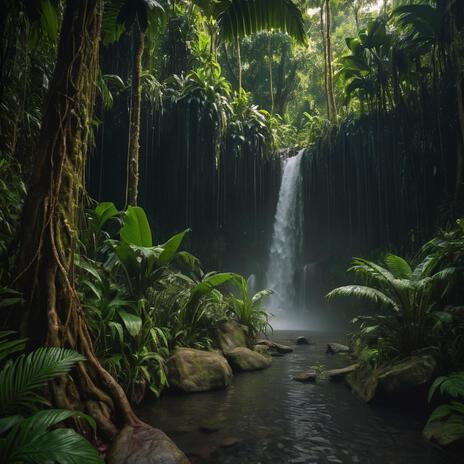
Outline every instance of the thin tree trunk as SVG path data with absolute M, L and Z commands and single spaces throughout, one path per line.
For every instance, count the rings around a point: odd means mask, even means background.
M 328 74 L 327 61 L 327 56 L 326 37 L 324 23 L 324 0 L 322 0 L 320 8 L 320 26 L 322 42 L 324 62 L 324 85 L 326 101 L 327 114 L 327 118 L 331 121 L 331 110 L 329 102 L 328 81 L 328 77 L 327 72 Z
M 271 114 L 274 114 L 275 105 L 274 98 L 273 81 L 272 58 L 273 60 L 271 45 L 271 36 L 269 33 L 268 41 L 268 45 L 269 65 L 269 80 L 271 103 Z
M 331 21 L 330 4 L 330 0 L 326 0 L 326 47 L 327 69 L 327 86 L 329 103 L 331 116 L 330 119 L 332 122 L 336 122 L 337 111 L 334 93 L 332 61 L 331 34 Z
M 130 106 L 129 140 L 128 163 L 128 172 L 127 203 L 133 206 L 137 205 L 138 199 L 139 171 L 140 124 L 141 122 L 141 97 L 142 89 L 141 85 L 142 61 L 144 50 L 144 34 L 137 21 L 135 33 L 136 39 L 135 51 L 133 65 Z
M 453 52 L 456 70 L 456 92 L 458 113 L 458 117 L 460 132 L 458 136 L 457 151 L 456 177 L 455 196 L 456 203 L 461 199 L 464 188 L 464 156 L 463 152 L 464 148 L 464 96 L 463 92 L 464 82 L 464 61 L 462 57 L 464 52 L 464 32 L 458 28 L 453 12 L 453 7 L 456 2 L 448 1 L 448 8 L 449 18 L 451 25 L 452 37 L 452 41 L 451 45 Z
M 65 7 L 57 61 L 44 112 L 40 139 L 35 157 L 19 235 L 20 243 L 17 260 L 16 286 L 22 291 L 25 299 L 20 325 L 21 333 L 29 338 L 31 346 L 47 345 L 72 348 L 86 356 L 88 362 L 79 364 L 72 375 L 60 379 L 51 385 L 50 393 L 53 404 L 58 407 L 84 410 L 96 418 L 100 433 L 111 439 L 123 424 L 140 422 L 133 412 L 122 388 L 102 366 L 95 355 L 92 342 L 74 285 L 74 255 L 77 239 L 77 215 L 82 196 L 85 159 L 91 138 L 92 116 L 95 99 L 102 8 L 103 0 L 68 0 Z
M 237 56 L 238 74 L 238 78 L 239 94 L 241 93 L 242 89 L 242 66 L 241 59 L 240 40 L 238 36 L 236 40 Z

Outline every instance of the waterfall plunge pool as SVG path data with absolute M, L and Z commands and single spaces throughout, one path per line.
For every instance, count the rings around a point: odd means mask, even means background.
M 159 400 L 144 404 L 138 412 L 142 419 L 166 432 L 190 458 L 192 463 L 207 464 L 415 464 L 458 464 L 462 460 L 424 441 L 420 435 L 425 418 L 412 413 L 369 405 L 356 398 L 343 383 L 333 383 L 321 380 L 314 384 L 297 383 L 290 378 L 293 374 L 306 370 L 312 365 L 320 363 L 330 368 L 346 364 L 346 360 L 325 354 L 326 343 L 333 341 L 345 341 L 339 334 L 287 331 L 278 331 L 270 338 L 293 346 L 297 336 L 304 335 L 316 343 L 310 346 L 296 346 L 293 353 L 273 359 L 271 367 L 266 370 L 235 375 L 232 385 L 225 390 L 193 394 L 167 393 Z

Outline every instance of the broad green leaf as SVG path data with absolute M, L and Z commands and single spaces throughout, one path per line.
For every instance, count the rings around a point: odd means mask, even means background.
M 111 218 L 115 216 L 119 213 L 116 207 L 115 207 L 114 203 L 110 202 L 102 202 L 95 208 L 95 212 L 97 215 L 99 219 L 100 227 L 101 227 Z
M 117 311 L 130 335 L 134 337 L 139 334 L 142 327 L 142 320 L 139 316 L 125 311 L 119 308 Z
M 123 225 L 120 231 L 121 239 L 128 244 L 135 245 L 141 247 L 153 247 L 151 231 L 145 212 L 142 208 L 138 207 L 129 206 L 124 214 Z
M 175 235 L 168 240 L 162 247 L 163 250 L 160 255 L 158 259 L 158 265 L 163 266 L 169 264 L 176 254 L 183 240 L 186 233 L 190 231 L 190 229 L 187 229 L 182 232 Z

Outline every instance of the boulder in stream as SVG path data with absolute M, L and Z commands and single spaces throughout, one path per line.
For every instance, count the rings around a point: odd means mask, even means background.
M 266 339 L 261 339 L 256 342 L 256 345 L 260 345 L 267 346 L 270 352 L 275 351 L 275 352 L 283 354 L 287 354 L 293 352 L 293 348 L 289 346 L 280 344 L 270 340 Z
M 338 343 L 328 343 L 327 346 L 326 353 L 329 354 L 347 353 L 351 351 L 351 350 L 348 346 Z
M 347 383 L 351 386 L 352 390 L 362 399 L 367 402 L 377 398 L 386 397 L 390 399 L 400 400 L 405 399 L 414 398 L 418 393 L 425 392 L 429 384 L 433 380 L 437 365 L 434 357 L 428 354 L 422 355 L 412 355 L 392 365 L 376 369 L 359 368 L 346 376 Z
M 127 426 L 117 435 L 109 453 L 108 460 L 108 464 L 189 464 L 190 462 L 186 456 L 177 447 L 161 430 L 144 425 L 142 426 Z
M 232 367 L 236 371 L 250 371 L 263 369 L 269 367 L 273 359 L 269 356 L 264 356 L 257 352 L 244 347 L 238 347 L 233 350 L 225 354 L 226 357 Z
M 172 387 L 185 392 L 200 392 L 227 387 L 230 383 L 233 375 L 230 367 L 226 359 L 218 352 L 211 352 L 188 348 L 177 348 L 167 361 L 169 382 Z
M 298 373 L 294 375 L 293 375 L 292 379 L 296 381 L 308 383 L 306 382 L 312 382 L 312 383 L 316 382 L 317 378 L 317 372 L 314 370 L 309 370 L 309 371 Z

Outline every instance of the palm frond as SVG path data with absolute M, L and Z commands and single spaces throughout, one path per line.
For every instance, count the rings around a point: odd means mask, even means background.
M 396 311 L 398 311 L 398 307 L 396 303 L 389 297 L 379 290 L 370 287 L 358 285 L 350 285 L 337 288 L 331 291 L 326 297 L 328 300 L 332 300 L 333 298 L 342 296 L 355 297 L 360 298 L 367 299 L 375 303 L 379 303 L 384 304 L 391 307 Z
M 77 412 L 62 410 L 51 409 L 39 412 L 28 418 L 16 422 L 0 444 L 0 461 L 11 463 L 25 463 L 59 462 L 61 464 L 102 464 L 103 460 L 98 454 L 97 450 L 82 436 L 73 430 L 60 428 L 48 432 L 50 427 L 73 417 L 80 417 L 88 422 L 95 429 L 95 421 L 87 415 Z
M 287 33 L 299 43 L 306 43 L 306 36 L 302 14 L 297 5 L 291 0 L 217 0 L 215 13 L 222 35 L 226 40 L 232 40 L 265 30 L 275 30 Z
M 83 361 L 87 358 L 74 351 L 60 348 L 50 347 L 52 348 L 40 348 L 27 355 L 22 355 L 13 362 L 6 364 L 0 372 L 0 377 L 2 380 L 2 387 L 0 390 L 0 409 L 3 413 L 7 413 L 15 409 L 23 407 L 29 408 L 43 401 L 35 392 L 46 385 L 49 380 L 65 374 L 71 369 L 76 362 Z

